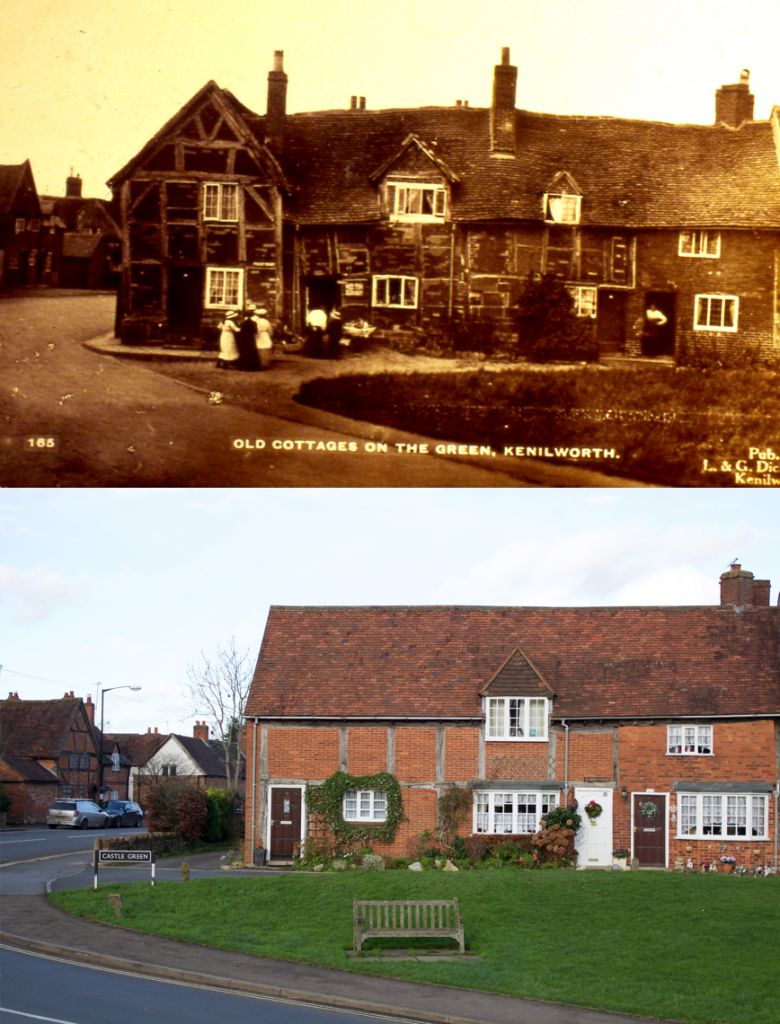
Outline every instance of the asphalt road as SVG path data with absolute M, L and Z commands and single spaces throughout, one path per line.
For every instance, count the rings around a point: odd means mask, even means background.
M 365 1014 L 334 1008 L 322 1008 L 282 999 L 228 992 L 180 982 L 156 980 L 103 967 L 84 966 L 64 959 L 0 947 L 0 970 L 2 977 L 2 994 L 0 998 L 0 1024 L 23 1024 L 31 1019 L 69 1024 L 158 1024 L 162 1021 L 172 1024 L 217 1024 L 228 1021 L 234 1024 L 353 1024 L 362 1021 L 399 1019 L 373 1014 Z
M 635 484 L 578 467 L 464 451 L 435 455 L 437 442 L 297 405 L 292 399 L 301 378 L 343 372 L 338 364 L 285 357 L 263 375 L 216 372 L 210 359 L 197 364 L 118 358 L 107 351 L 84 348 L 84 342 L 102 337 L 111 341 L 115 297 L 106 293 L 74 293 L 40 290 L 0 298 L 0 486 L 71 487 L 114 486 L 165 487 L 532 487 L 623 487 Z M 217 387 L 224 387 L 223 399 L 214 405 L 208 395 Z M 354 368 L 364 369 L 362 357 L 356 358 Z

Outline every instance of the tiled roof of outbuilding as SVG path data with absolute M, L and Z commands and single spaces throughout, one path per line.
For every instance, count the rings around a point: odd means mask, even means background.
M 246 709 L 247 717 L 342 717 L 455 718 L 481 715 L 480 692 L 515 647 L 521 648 L 556 693 L 555 717 L 585 718 L 768 714 L 780 715 L 780 608 L 687 607 L 541 608 L 490 607 L 272 607 L 270 612 Z
M 82 702 L 79 698 L 67 698 L 52 700 L 31 700 L 9 699 L 0 701 L 0 718 L 4 751 L 13 755 L 36 758 L 55 758 L 59 756 Z
M 141 734 L 113 733 L 106 737 L 117 741 L 123 754 L 127 756 L 133 766 L 139 766 L 145 764 L 163 744 L 168 738 L 168 734 L 149 733 Z
M 461 179 L 453 188 L 453 219 L 459 221 L 542 220 L 542 196 L 556 173 L 566 171 L 576 179 L 583 193 L 581 224 L 620 227 L 760 227 L 780 225 L 780 166 L 771 121 L 746 122 L 738 129 L 720 125 L 671 124 L 607 117 L 565 116 L 516 111 L 516 158 L 509 159 L 490 156 L 490 109 L 465 107 L 426 107 L 369 111 L 337 110 L 287 115 L 283 153 L 277 154 L 293 191 L 284 209 L 291 219 L 304 223 L 358 223 L 380 219 L 378 190 L 369 180 L 376 167 L 393 155 L 411 133 L 416 136 Z M 251 112 L 226 91 L 259 141 L 263 141 L 265 118 Z
M 59 781 L 58 776 L 48 769 L 43 765 L 31 758 L 15 757 L 2 757 L 3 762 L 23 779 L 29 782 L 43 782 L 52 783 L 56 785 Z

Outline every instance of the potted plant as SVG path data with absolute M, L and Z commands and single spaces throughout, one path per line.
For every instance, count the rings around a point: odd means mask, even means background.
M 736 858 L 732 856 L 724 855 L 719 858 L 722 866 L 722 871 L 727 874 L 733 872 L 736 861 Z
M 626 849 L 620 848 L 612 851 L 612 864 L 623 870 L 627 870 L 628 865 L 627 862 L 630 851 Z
M 596 825 L 596 820 L 601 814 L 603 810 L 602 806 L 592 799 L 588 804 L 586 804 L 584 809 L 592 825 Z

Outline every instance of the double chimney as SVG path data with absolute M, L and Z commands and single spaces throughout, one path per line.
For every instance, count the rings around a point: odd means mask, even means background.
M 735 562 L 730 565 L 730 570 L 720 576 L 721 605 L 732 605 L 736 607 L 765 607 L 770 605 L 770 580 L 755 580 L 753 573 L 742 569 L 739 563 Z

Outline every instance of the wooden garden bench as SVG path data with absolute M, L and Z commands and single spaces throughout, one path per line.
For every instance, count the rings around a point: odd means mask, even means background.
M 443 900 L 404 900 L 392 901 L 354 899 L 354 951 L 360 952 L 365 938 L 450 937 L 458 942 L 460 952 L 465 953 L 463 920 L 459 915 L 457 898 Z

